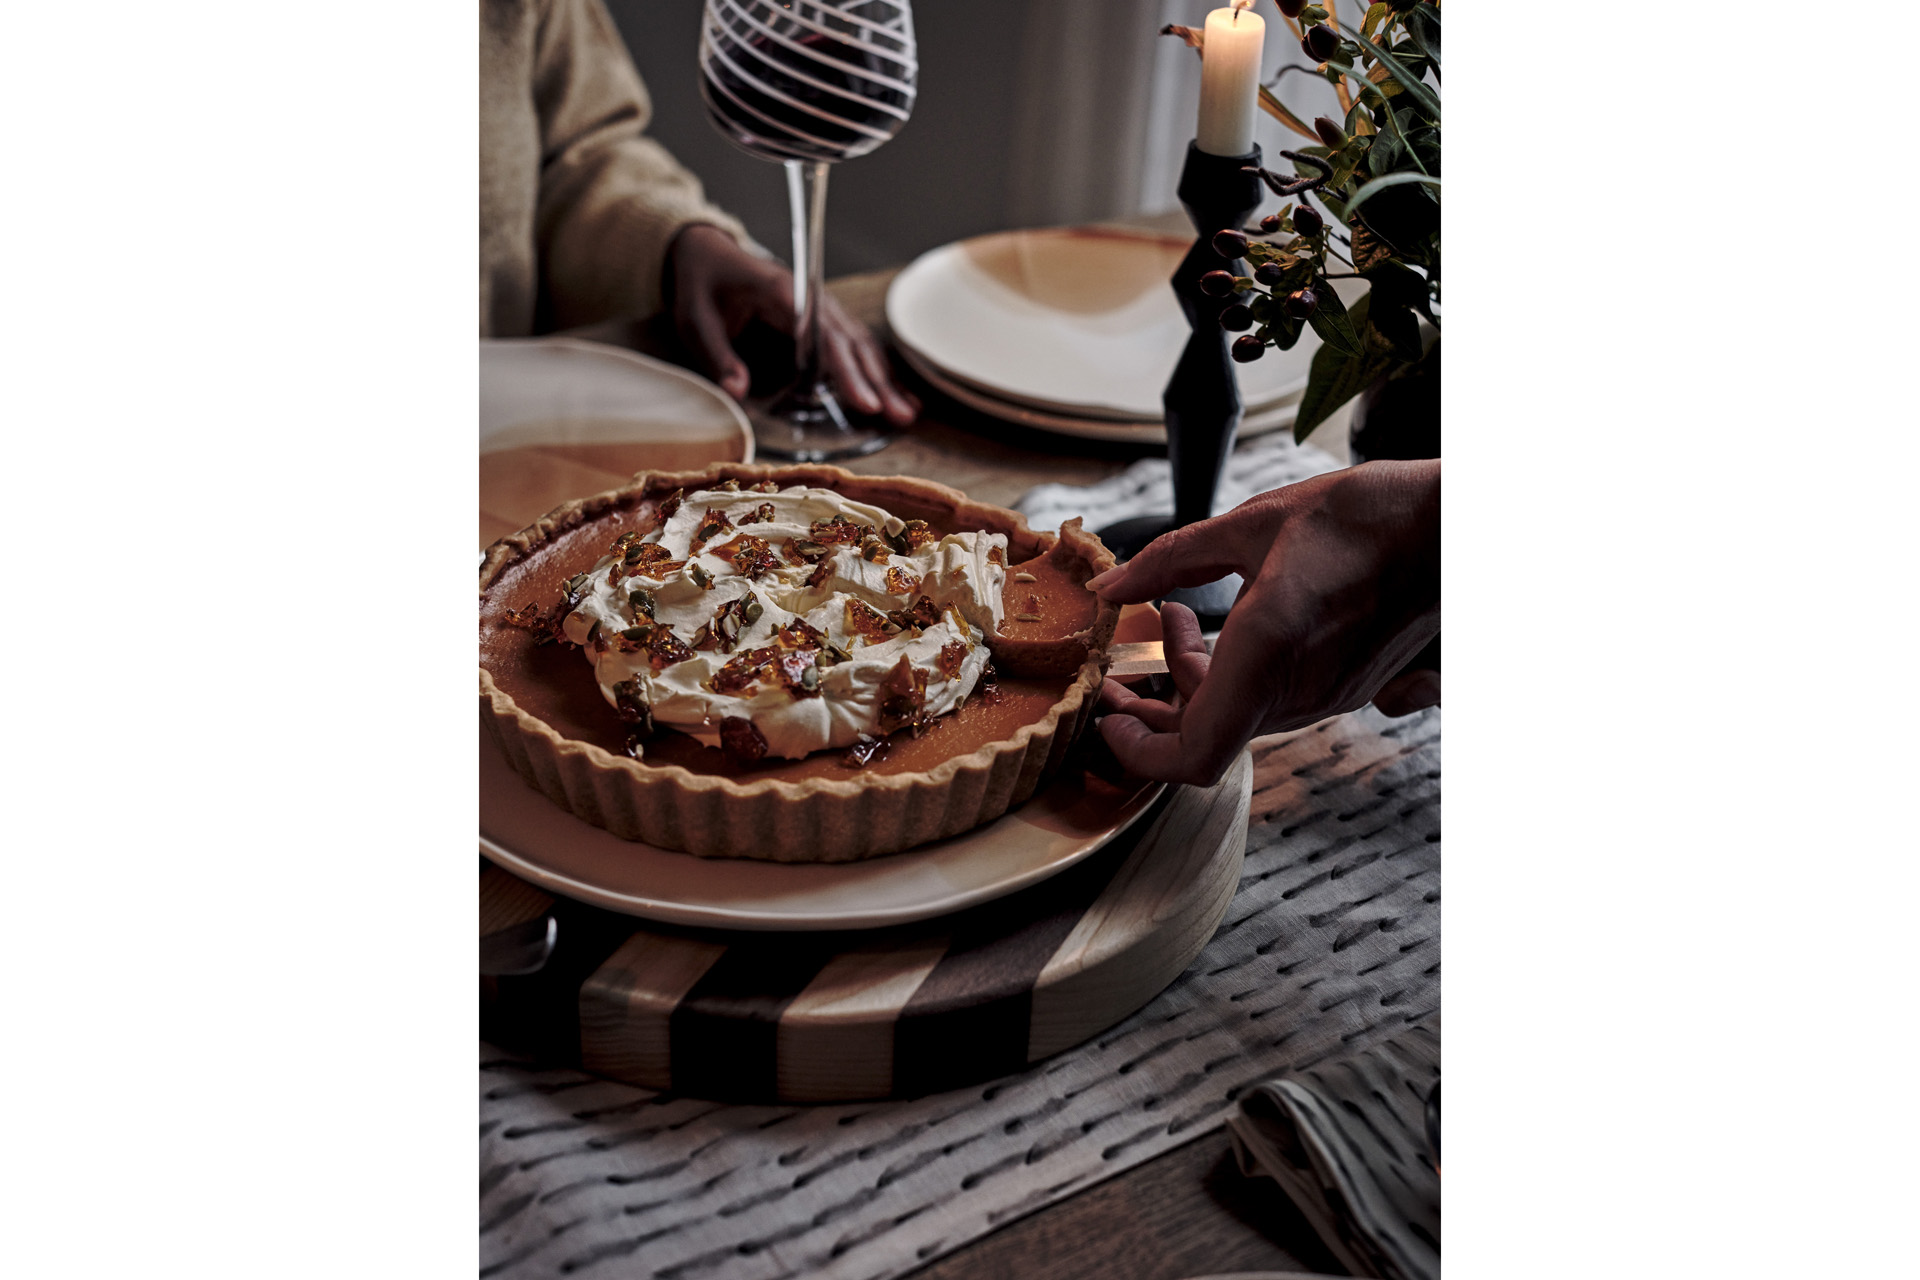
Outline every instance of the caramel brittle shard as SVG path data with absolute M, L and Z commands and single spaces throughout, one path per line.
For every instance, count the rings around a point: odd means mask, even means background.
M 773 494 L 779 492 L 779 484 L 770 480 L 764 480 L 752 486 L 750 491 L 761 494 Z
M 790 564 L 819 564 L 831 554 L 831 547 L 809 539 L 787 538 L 782 542 L 782 553 Z
M 621 576 L 641 576 L 662 581 L 679 570 L 687 562 L 674 559 L 670 549 L 659 543 L 640 543 L 628 549 L 621 562 L 615 565 L 612 577 L 616 584 Z
M 713 692 L 725 695 L 735 695 L 743 693 L 755 686 L 761 679 L 770 674 L 779 651 L 775 646 L 767 646 L 742 652 L 709 679 L 707 685 Z
M 887 593 L 894 595 L 908 596 L 919 590 L 923 579 L 899 566 L 890 566 L 887 571 L 885 581 Z
M 639 726 L 638 733 L 643 736 L 652 733 L 654 728 L 650 705 L 638 678 L 631 678 L 613 685 L 616 712 L 622 720 Z
M 966 642 L 957 640 L 943 646 L 938 655 L 938 667 L 943 677 L 950 681 L 958 678 L 961 673 L 965 660 L 970 650 Z
M 1005 567 L 1006 561 L 1003 549 L 997 544 L 988 549 L 987 558 L 990 563 Z
M 698 554 L 708 541 L 734 528 L 724 509 L 714 508 L 708 510 L 698 526 L 689 548 L 689 555 Z
M 778 630 L 774 639 L 781 648 L 790 650 L 805 649 L 825 649 L 829 646 L 824 634 L 809 624 L 804 618 L 795 617 Z
M 913 628 L 921 631 L 938 624 L 942 615 L 940 608 L 928 597 L 923 595 L 917 598 L 910 607 L 892 611 L 887 615 L 888 619 L 901 629 Z
M 885 541 L 877 537 L 870 536 L 862 540 L 860 553 L 865 560 L 877 564 L 887 564 L 892 551 Z
M 778 559 L 766 540 L 751 534 L 744 533 L 713 552 L 729 561 L 737 572 L 750 579 L 757 579 L 778 565 Z
M 845 609 L 847 630 L 871 643 L 881 643 L 901 629 L 864 602 L 855 598 L 848 598 Z
M 534 644 L 542 646 L 566 641 L 561 625 L 572 608 L 566 600 L 545 610 L 530 602 L 517 609 L 509 608 L 503 613 L 503 620 L 511 625 L 532 632 Z
M 728 755 L 741 762 L 754 762 L 764 757 L 768 749 L 766 740 L 751 720 L 744 717 L 730 716 L 722 719 L 720 730 L 722 746 Z
M 741 524 L 754 523 L 769 523 L 775 519 L 776 511 L 774 504 L 769 502 L 761 504 L 753 511 L 743 516 L 741 520 Z
M 928 674 L 924 669 L 914 667 L 905 654 L 882 680 L 878 725 L 883 732 L 888 734 L 908 728 L 917 734 L 926 722 L 925 696 Z
M 844 764 L 852 768 L 862 768 L 874 760 L 882 758 L 887 754 L 889 740 L 884 737 L 862 737 L 848 747 L 843 757 Z
M 685 493 L 684 487 L 677 489 L 656 507 L 656 516 L 659 525 L 664 526 L 676 514 L 683 502 Z
M 925 520 L 914 519 L 907 521 L 902 535 L 907 543 L 910 552 L 917 551 L 922 547 L 936 541 L 938 536 Z
M 666 625 L 656 623 L 652 627 L 645 643 L 650 656 L 650 664 L 656 671 L 694 657 L 694 651 L 689 645 L 682 641 Z
M 873 530 L 868 526 L 854 521 L 843 515 L 837 514 L 829 518 L 813 522 L 810 527 L 812 541 L 829 546 L 846 543 L 857 544 L 864 538 L 872 534 Z

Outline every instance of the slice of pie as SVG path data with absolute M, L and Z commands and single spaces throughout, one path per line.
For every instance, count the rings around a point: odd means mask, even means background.
M 627 487 L 568 504 L 488 549 L 480 571 L 480 719 L 517 771 L 558 805 L 622 837 L 699 854 L 787 861 L 846 861 L 888 853 L 971 829 L 1025 801 L 1058 767 L 1093 713 L 1118 610 L 1083 589 L 1114 558 L 1074 520 L 1055 535 L 1034 533 L 1020 516 L 918 478 L 858 476 L 836 467 L 722 465 L 703 472 L 639 474 Z

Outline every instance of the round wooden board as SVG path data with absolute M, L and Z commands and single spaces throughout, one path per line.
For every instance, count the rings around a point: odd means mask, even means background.
M 648 923 L 550 895 L 489 864 L 483 864 L 480 899 L 482 936 L 549 911 L 559 920 L 558 946 L 538 974 L 482 980 L 482 1035 L 498 1044 L 646 1087 L 729 1101 L 825 1102 L 931 1093 L 1011 1073 L 1096 1035 L 1143 1006 L 1180 974 L 1210 939 L 1238 886 L 1252 791 L 1251 759 L 1243 755 L 1213 788 L 1172 787 L 1153 812 L 1100 853 L 1037 886 L 957 914 L 883 930 L 808 934 L 730 933 Z

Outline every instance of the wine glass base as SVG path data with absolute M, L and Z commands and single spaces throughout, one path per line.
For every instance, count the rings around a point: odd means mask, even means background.
M 767 402 L 748 402 L 745 407 L 754 432 L 757 456 L 804 462 L 816 462 L 865 455 L 882 449 L 892 440 L 892 429 L 883 422 L 858 422 L 851 419 L 826 388 L 802 389 L 797 387 L 786 390 Z

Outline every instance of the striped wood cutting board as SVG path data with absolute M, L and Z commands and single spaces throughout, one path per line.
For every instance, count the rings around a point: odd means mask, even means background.
M 482 935 L 552 911 L 559 921 L 557 947 L 544 968 L 534 975 L 482 979 L 482 1032 L 491 1042 L 650 1088 L 733 1101 L 821 1102 L 930 1093 L 1012 1073 L 1099 1034 L 1149 1001 L 1184 970 L 1211 937 L 1237 888 L 1251 799 L 1251 762 L 1244 754 L 1212 789 L 1172 788 L 1155 808 L 1112 844 L 1066 872 L 1018 893 L 953 915 L 888 929 L 831 933 L 727 933 L 657 924 L 560 899 L 483 862 L 480 897 Z

